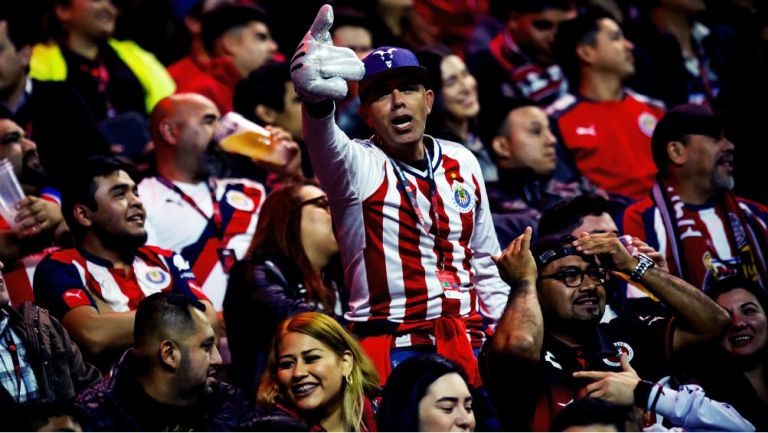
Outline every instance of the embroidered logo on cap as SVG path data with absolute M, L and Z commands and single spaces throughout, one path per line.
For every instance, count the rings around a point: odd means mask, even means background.
M 386 50 L 378 50 L 373 52 L 372 54 L 378 55 L 382 60 L 386 64 L 387 68 L 391 68 L 393 61 L 393 53 L 399 49 L 396 48 L 390 48 Z

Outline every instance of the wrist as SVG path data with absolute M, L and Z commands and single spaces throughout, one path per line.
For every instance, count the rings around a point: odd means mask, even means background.
M 634 390 L 634 405 L 644 410 L 647 410 L 648 401 L 651 393 L 653 389 L 654 383 L 644 380 L 639 380 Z
M 629 274 L 630 279 L 634 282 L 640 282 L 650 269 L 655 266 L 655 262 L 651 259 L 644 255 L 640 254 L 635 257 L 636 264 L 633 269 Z

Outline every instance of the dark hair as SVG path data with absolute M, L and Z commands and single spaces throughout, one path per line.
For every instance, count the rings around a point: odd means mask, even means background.
M 458 137 L 446 137 L 443 135 L 447 112 L 445 108 L 444 99 L 442 90 L 443 86 L 441 65 L 443 60 L 447 57 L 454 54 L 447 46 L 436 44 L 431 44 L 421 48 L 415 53 L 419 63 L 427 69 L 426 78 L 424 85 L 426 89 L 431 89 L 434 94 L 434 102 L 426 125 L 425 132 L 430 135 L 437 136 L 448 139 L 455 139 Z
M 320 302 L 326 311 L 331 311 L 335 303 L 335 292 L 330 288 L 326 287 L 321 276 L 314 271 L 303 248 L 301 240 L 301 204 L 300 189 L 305 186 L 318 186 L 313 182 L 302 179 L 297 179 L 292 182 L 284 185 L 280 188 L 272 191 L 265 200 L 260 211 L 257 226 L 249 250 L 251 254 L 257 254 L 279 258 L 284 262 L 294 264 L 303 277 L 308 299 L 315 302 Z
M 585 44 L 594 46 L 599 29 L 599 21 L 605 18 L 616 19 L 611 14 L 600 8 L 592 7 L 581 13 L 573 20 L 563 22 L 559 25 L 553 46 L 553 55 L 556 62 L 562 69 L 572 88 L 577 90 L 580 80 L 580 73 L 581 61 L 577 53 L 577 47 Z
M 63 216 L 75 239 L 81 239 L 87 229 L 80 225 L 74 217 L 73 212 L 75 205 L 82 204 L 92 210 L 97 210 L 97 204 L 95 198 L 95 193 L 98 186 L 95 180 L 98 177 L 107 177 L 119 171 L 126 171 L 130 175 L 132 170 L 128 165 L 113 157 L 105 156 L 94 156 L 86 159 L 80 166 L 75 168 L 66 183 L 62 195 L 62 204 L 61 208 Z
M 466 384 L 467 380 L 466 374 L 460 366 L 440 355 L 429 353 L 408 358 L 397 366 L 391 373 L 382 392 L 382 400 L 377 421 L 379 431 L 419 431 L 419 403 L 426 393 L 430 385 L 443 376 L 452 373 L 459 374 Z
M 214 55 L 216 42 L 223 34 L 232 29 L 245 26 L 252 21 L 261 22 L 269 26 L 267 16 L 264 10 L 259 7 L 252 5 L 230 4 L 224 4 L 204 13 L 201 17 L 201 38 L 205 49 L 209 54 Z
M 235 111 L 252 121 L 262 125 L 265 123 L 255 115 L 255 109 L 257 105 L 262 104 L 279 112 L 285 111 L 285 97 L 286 89 L 285 84 L 291 82 L 290 73 L 290 65 L 286 62 L 269 62 L 250 73 L 248 77 L 238 82 L 235 88 L 233 99 L 233 107 Z
M 178 293 L 166 292 L 159 292 L 144 298 L 138 305 L 135 316 L 134 333 L 134 339 L 136 347 L 140 347 L 148 336 L 158 334 L 165 338 L 175 338 L 194 332 L 193 320 L 190 308 L 194 308 L 204 313 L 206 308 L 201 302 Z
M 15 2 L 3 2 L 0 6 L 0 21 L 5 21 L 7 34 L 10 41 L 18 51 L 27 46 L 31 46 L 40 41 L 39 35 L 42 33 L 42 24 L 34 19 L 34 12 L 31 7 L 25 7 Z
M 334 20 L 333 27 L 329 30 L 332 36 L 337 28 L 347 26 L 361 27 L 370 31 L 370 26 L 369 22 L 366 18 L 366 15 L 361 10 L 350 7 L 341 7 L 339 8 L 334 8 Z
M 576 8 L 574 0 L 491 0 L 489 7 L 489 13 L 504 23 L 510 18 L 513 13 L 522 14 L 540 13 L 549 10 L 570 10 Z
M 582 224 L 585 216 L 599 216 L 605 213 L 610 213 L 610 202 L 603 197 L 595 194 L 584 194 L 566 201 L 560 202 L 550 208 L 543 211 L 538 227 L 537 232 L 539 237 L 560 233 L 569 234 L 576 228 Z
M 761 286 L 756 282 L 750 279 L 744 278 L 739 272 L 737 274 L 723 278 L 718 279 L 710 275 L 705 279 L 702 289 L 711 299 L 716 301 L 718 297 L 733 290 L 741 288 L 753 294 L 764 308 L 768 307 L 768 297 Z
M 560 432 L 570 427 L 579 426 L 587 426 L 595 424 L 608 424 L 614 426 L 618 432 L 626 431 L 626 424 L 629 418 L 631 408 L 615 405 L 607 401 L 601 399 L 586 397 L 574 401 L 564 407 L 554 418 L 550 426 L 550 431 Z

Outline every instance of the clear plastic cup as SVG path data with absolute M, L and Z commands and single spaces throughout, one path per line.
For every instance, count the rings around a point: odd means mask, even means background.
M 13 167 L 9 160 L 5 159 L 0 160 L 0 213 L 8 225 L 13 229 L 17 228 L 18 224 L 16 223 L 15 218 L 18 213 L 17 205 L 25 196 L 14 172 Z
M 621 235 L 623 236 L 619 236 L 619 238 L 622 243 L 628 251 L 630 254 L 634 256 L 638 251 L 637 246 L 636 248 L 633 244 L 633 239 L 632 235 Z
M 281 166 L 287 164 L 288 156 L 285 148 L 273 142 L 270 131 L 263 127 L 250 121 L 239 114 L 234 112 L 229 112 L 220 119 L 214 136 L 223 150 L 230 153 L 235 153 L 249 157 L 254 160 Z

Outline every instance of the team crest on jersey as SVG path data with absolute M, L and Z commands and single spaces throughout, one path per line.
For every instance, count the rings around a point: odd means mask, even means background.
M 154 289 L 161 290 L 168 286 L 170 279 L 170 275 L 165 271 L 161 269 L 157 268 L 151 268 L 146 270 L 142 278 L 145 284 L 150 287 Z
M 656 126 L 658 120 L 655 116 L 647 112 L 643 112 L 638 118 L 638 125 L 640 129 L 646 136 L 651 137 Z
M 472 195 L 463 184 L 459 182 L 452 183 L 452 201 L 455 206 L 459 212 L 464 213 L 470 212 L 474 209 L 475 201 Z
M 608 357 L 602 359 L 605 364 L 612 367 L 620 367 L 621 365 L 619 356 L 623 353 L 627 355 L 627 361 L 629 362 L 633 359 L 634 355 L 634 351 L 632 347 L 626 342 L 619 341 L 613 343 L 618 352 L 615 355 Z
M 235 190 L 231 190 L 226 193 L 226 200 L 229 205 L 236 209 L 247 212 L 251 212 L 255 209 L 255 205 L 252 199 L 243 193 Z

